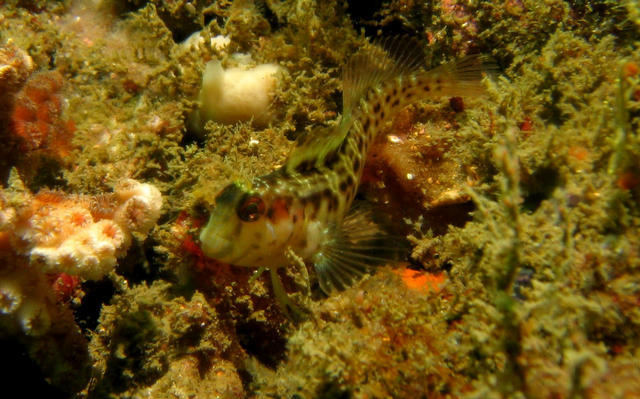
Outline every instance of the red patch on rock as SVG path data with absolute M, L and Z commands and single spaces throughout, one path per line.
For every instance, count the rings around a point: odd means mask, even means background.
M 20 138 L 22 148 L 26 151 L 42 151 L 60 160 L 69 155 L 71 148 L 71 139 L 75 130 L 75 124 L 71 121 L 62 118 L 62 98 L 59 93 L 63 84 L 63 76 L 56 71 L 49 71 L 35 74 L 28 79 L 25 85 L 16 95 L 11 116 L 11 121 L 14 134 Z

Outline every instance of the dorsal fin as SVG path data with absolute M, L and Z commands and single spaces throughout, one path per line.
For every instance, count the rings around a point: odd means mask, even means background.
M 405 36 L 382 39 L 366 45 L 361 49 L 348 61 L 343 73 L 343 113 L 347 114 L 358 106 L 360 99 L 372 88 L 388 80 L 417 71 L 425 66 L 425 57 L 420 45 L 416 40 Z
M 295 149 L 291 153 L 286 163 L 286 171 L 290 174 L 299 173 L 309 169 L 322 167 L 324 159 L 337 151 L 353 123 L 354 110 L 358 107 L 360 100 L 369 90 L 382 83 L 398 76 L 411 73 L 424 66 L 424 55 L 417 41 L 406 37 L 396 37 L 365 44 L 346 64 L 343 74 L 343 113 L 339 124 L 335 127 L 313 132 L 300 138 Z

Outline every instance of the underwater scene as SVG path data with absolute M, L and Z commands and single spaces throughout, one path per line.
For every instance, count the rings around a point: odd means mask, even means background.
M 363 399 L 386 398 L 640 398 L 640 0 L 0 0 L 0 349 L 5 369 L 1 378 L 6 397 L 207 399 L 212 398 Z

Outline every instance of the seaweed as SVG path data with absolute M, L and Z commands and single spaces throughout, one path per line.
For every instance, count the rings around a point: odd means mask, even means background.
M 13 167 L 31 190 L 53 188 L 100 197 L 125 177 L 158 186 L 164 201 L 163 214 L 145 242 L 137 242 L 105 281 L 79 284 L 75 303 L 58 303 L 43 274 L 31 298 L 46 298 L 57 311 L 56 331 L 42 336 L 26 336 L 7 315 L 1 315 L 0 334 L 24 347 L 32 363 L 13 351 L 10 361 L 35 380 L 49 380 L 53 392 L 66 391 L 81 397 L 204 397 L 215 394 L 225 397 L 492 397 L 570 398 L 635 396 L 640 392 L 640 263 L 638 253 L 640 222 L 640 49 L 640 9 L 638 1 L 576 0 L 385 1 L 366 11 L 360 2 L 300 0 L 232 1 L 102 1 L 89 6 L 81 1 L 49 2 L 8 1 L 0 4 L 1 84 L 0 136 L 12 146 L 3 152 L 0 174 L 6 187 Z M 495 57 L 501 71 L 485 80 L 486 96 L 412 105 L 387 127 L 392 140 L 383 138 L 360 195 L 383 205 L 380 212 L 410 222 L 399 229 L 408 232 L 413 246 L 409 266 L 383 267 L 353 287 L 326 298 L 316 290 L 315 277 L 293 267 L 283 277 L 285 289 L 311 312 L 308 320 L 295 325 L 281 315 L 263 276 L 203 257 L 195 237 L 217 193 L 229 181 L 268 173 L 283 163 L 298 137 L 335 124 L 341 108 L 341 69 L 351 53 L 368 40 L 399 33 L 407 34 L 428 52 L 429 67 L 478 51 Z M 209 121 L 200 133 L 189 128 L 206 62 L 215 59 L 233 65 L 235 52 L 248 54 L 254 64 L 275 63 L 287 70 L 272 102 L 275 119 L 266 127 Z M 11 111 L 30 76 L 52 70 L 61 76 L 59 119 L 75 123 L 70 153 L 61 159 L 43 158 L 20 150 Z M 13 252 L 4 226 L 0 230 L 1 276 L 25 273 L 26 255 Z M 441 281 L 439 289 L 419 289 L 406 276 L 420 276 L 419 281 Z M 1 199 L 0 227 L 12 216 Z M 82 372 L 72 382 L 63 376 L 74 367 Z M 216 36 L 230 39 L 227 47 L 217 45 Z M 79 351 L 64 353 L 70 341 Z M 47 344 L 58 346 L 41 358 Z M 26 54 L 34 65 L 20 64 Z

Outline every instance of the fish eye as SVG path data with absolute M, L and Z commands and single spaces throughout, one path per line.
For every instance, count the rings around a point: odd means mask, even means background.
M 265 205 L 263 201 L 259 196 L 253 195 L 246 195 L 239 203 L 238 207 L 236 209 L 237 216 L 242 220 L 246 222 L 252 222 L 257 221 L 260 217 L 265 211 Z

